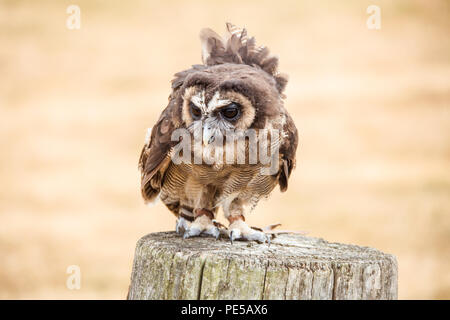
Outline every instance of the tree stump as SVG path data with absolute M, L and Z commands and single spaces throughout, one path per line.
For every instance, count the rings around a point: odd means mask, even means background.
M 148 234 L 139 240 L 136 248 L 128 299 L 311 299 L 397 299 L 397 263 L 395 257 L 371 248 L 335 243 L 330 243 L 320 239 L 293 234 L 282 234 L 273 239 L 271 245 L 237 241 L 232 244 L 226 239 L 215 240 L 211 238 L 201 237 L 184 240 L 172 231 Z

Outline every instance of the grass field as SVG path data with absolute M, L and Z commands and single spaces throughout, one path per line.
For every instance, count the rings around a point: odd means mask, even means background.
M 289 74 L 286 105 L 299 128 L 300 140 L 297 169 L 293 173 L 287 193 L 277 191 L 248 217 L 249 224 L 262 226 L 280 221 L 285 228 L 309 231 L 309 235 L 328 240 L 374 247 L 397 256 L 399 268 L 399 298 L 432 299 L 450 299 L 450 1 L 355 1 L 277 1 L 175 1 L 165 4 L 148 1 L 0 1 L 0 298 L 39 299 L 126 298 L 135 243 L 142 236 L 150 232 L 175 229 L 175 217 L 161 204 L 148 209 L 140 197 L 137 163 L 147 127 L 152 126 L 167 102 L 172 74 L 200 61 L 199 30 L 206 26 L 223 34 L 226 20 L 247 27 L 250 34 L 280 57 L 280 70 Z M 81 29 L 66 29 L 66 8 L 74 3 L 81 7 Z M 70 265 L 81 266 L 82 279 L 81 290 L 68 290 L 66 268 Z M 366 8 L 372 4 L 381 6 L 381 30 L 368 30 Z

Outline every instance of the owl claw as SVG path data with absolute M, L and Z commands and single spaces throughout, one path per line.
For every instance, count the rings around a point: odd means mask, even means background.
M 213 227 L 209 229 L 204 231 L 203 233 L 209 235 L 213 236 L 217 241 L 220 235 L 220 231 L 217 227 Z
M 217 240 L 220 236 L 221 233 L 218 227 L 214 225 L 214 224 L 208 217 L 202 216 L 197 218 L 189 225 L 185 219 L 181 218 L 177 221 L 176 227 L 176 231 L 179 235 L 183 234 L 183 239 L 187 239 L 193 237 L 203 235 L 201 234 L 212 236 Z
M 235 238 L 234 233 L 233 229 L 232 231 L 231 229 L 229 237 L 230 239 L 231 245 L 233 245 L 233 242 Z
M 233 241 L 238 239 L 250 241 L 256 241 L 260 243 L 266 243 L 270 246 L 271 235 L 254 229 L 249 227 L 244 221 L 238 220 L 230 225 L 229 237 L 232 245 L 235 242 Z
M 233 244 L 235 240 L 239 240 L 256 241 L 260 243 L 267 243 L 270 247 L 270 242 L 271 238 L 270 235 L 263 233 L 265 232 L 255 231 L 250 232 L 252 233 L 247 234 L 243 234 L 237 229 L 233 230 L 231 230 L 229 236 L 231 244 Z
M 187 220 L 182 217 L 180 217 L 176 222 L 176 233 L 181 235 L 181 234 L 185 233 L 185 231 L 189 229 L 189 224 Z
M 183 235 L 183 239 L 187 239 L 188 238 L 200 235 L 200 233 L 203 231 L 199 228 L 195 227 L 191 227 L 186 230 Z

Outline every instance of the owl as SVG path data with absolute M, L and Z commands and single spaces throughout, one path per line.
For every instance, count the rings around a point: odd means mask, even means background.
M 284 90 L 287 83 L 287 76 L 278 72 L 278 58 L 270 55 L 267 47 L 256 45 L 255 37 L 249 37 L 246 30 L 227 23 L 227 35 L 223 38 L 211 29 L 203 29 L 200 33 L 203 64 L 194 65 L 190 68 L 175 74 L 167 106 L 162 112 L 157 122 L 149 131 L 139 159 L 139 168 L 141 172 L 141 192 L 145 202 L 154 202 L 159 198 L 176 217 L 176 232 L 185 238 L 203 235 L 217 238 L 222 234 L 232 240 L 269 242 L 271 237 L 266 230 L 248 226 L 245 215 L 254 208 L 260 199 L 267 198 L 276 186 L 283 192 L 288 189 L 288 180 L 295 166 L 298 137 L 296 126 L 284 106 Z M 229 223 L 228 228 L 216 221 L 217 212 L 220 207 Z M 262 154 L 267 155 L 262 162 Z

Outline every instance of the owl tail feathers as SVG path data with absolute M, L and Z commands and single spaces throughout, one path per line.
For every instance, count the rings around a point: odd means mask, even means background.
M 286 86 L 288 80 L 287 75 L 278 73 L 278 57 L 274 56 L 270 56 L 268 47 L 262 46 L 257 46 L 256 41 L 254 37 L 249 38 L 245 28 L 240 28 L 230 23 L 226 23 L 227 34 L 224 39 L 214 31 L 208 28 L 202 29 L 200 33 L 200 37 L 202 48 L 202 60 L 204 65 L 209 66 L 226 63 L 244 64 L 260 68 L 272 76 L 276 82 L 278 91 L 282 93 Z

